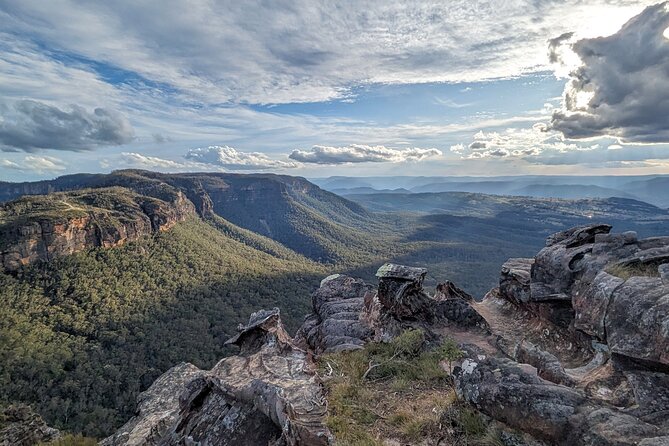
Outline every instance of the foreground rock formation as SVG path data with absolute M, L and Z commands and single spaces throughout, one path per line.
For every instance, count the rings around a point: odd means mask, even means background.
M 21 404 L 16 404 L 8 407 L 0 412 L 0 446 L 31 446 L 37 444 L 45 443 L 56 440 L 61 437 L 61 433 L 56 429 L 49 427 L 42 418 L 29 407 Z
M 325 425 L 327 402 L 312 360 L 313 355 L 359 349 L 371 341 L 386 341 L 411 328 L 424 330 L 428 343 L 435 344 L 447 337 L 457 341 L 464 355 L 453 371 L 454 387 L 460 398 L 503 426 L 530 434 L 541 443 L 564 445 L 669 445 L 669 237 L 639 240 L 634 233 L 611 234 L 609 225 L 593 225 L 569 229 L 549 237 L 545 248 L 532 259 L 510 259 L 502 268 L 499 285 L 478 302 L 451 282 L 441 283 L 432 296 L 422 288 L 426 269 L 387 264 L 379 269 L 377 289 L 361 280 L 343 275 L 328 276 L 313 295 L 313 310 L 293 339 L 283 329 L 277 309 L 255 313 L 230 342 L 240 347 L 240 354 L 222 360 L 209 372 L 184 363 L 170 370 L 140 397 L 137 415 L 103 445 L 195 445 L 218 444 L 328 445 L 335 441 Z
M 211 371 L 202 371 L 189 364 L 181 364 L 168 371 L 140 396 L 137 415 L 112 436 L 103 441 L 101 445 L 219 445 L 223 446 L 284 445 L 330 445 L 333 439 L 324 424 L 326 404 L 310 355 L 296 346 L 283 328 L 278 308 L 252 314 L 247 325 L 239 327 L 239 333 L 227 342 L 240 348 L 239 355 L 223 358 Z

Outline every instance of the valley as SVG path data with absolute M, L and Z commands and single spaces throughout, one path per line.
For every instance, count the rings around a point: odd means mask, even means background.
M 207 369 L 229 351 L 223 341 L 234 334 L 234 328 L 258 308 L 280 307 L 287 330 L 294 333 L 310 306 L 310 295 L 324 276 L 338 272 L 370 280 L 385 262 L 428 267 L 427 286 L 449 279 L 479 299 L 498 282 L 499 267 L 510 257 L 529 257 L 544 245 L 547 235 L 571 226 L 596 221 L 613 223 L 617 231 L 634 230 L 644 237 L 667 234 L 669 212 L 639 201 L 621 198 L 569 200 L 509 197 L 457 192 L 353 194 L 342 198 L 298 177 L 257 174 L 165 174 L 127 169 L 107 175 L 74 175 L 36 183 L 0 185 L 0 244 L 4 273 L 0 275 L 0 362 L 5 365 L 0 375 L 1 401 L 22 401 L 33 405 L 51 426 L 99 438 L 112 432 L 133 413 L 135 397 L 163 372 L 183 360 Z

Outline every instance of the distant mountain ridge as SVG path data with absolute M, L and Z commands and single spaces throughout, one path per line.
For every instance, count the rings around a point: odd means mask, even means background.
M 121 170 L 107 174 L 82 174 L 63 176 L 53 180 L 30 183 L 0 183 L 0 197 L 7 201 L 26 195 L 32 195 L 71 191 L 89 188 L 99 190 L 112 187 L 124 187 L 138 194 L 157 199 L 166 199 L 175 194 L 183 194 L 193 205 L 202 218 L 221 217 L 234 224 L 275 240 L 299 253 L 315 260 L 326 261 L 342 260 L 343 253 L 336 253 L 336 246 L 324 246 L 323 234 L 327 234 L 328 244 L 334 239 L 344 244 L 355 245 L 354 229 L 364 226 L 361 222 L 370 220 L 367 211 L 360 205 L 323 190 L 302 178 L 269 174 L 228 174 L 220 173 L 166 174 L 137 170 Z
M 568 199 L 620 197 L 641 200 L 663 208 L 669 208 L 669 196 L 658 192 L 669 188 L 669 175 L 619 176 L 575 176 L 535 175 L 531 176 L 464 177 L 336 177 L 311 179 L 323 188 L 344 196 L 362 193 L 384 192 L 388 189 L 402 188 L 412 193 L 433 192 L 466 192 L 499 195 L 510 195 Z

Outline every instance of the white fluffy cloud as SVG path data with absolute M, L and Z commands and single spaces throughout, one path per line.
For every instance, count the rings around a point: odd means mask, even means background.
M 292 159 L 303 163 L 324 164 L 337 165 L 335 164 L 374 162 L 386 162 L 395 163 L 409 161 L 419 161 L 430 157 L 441 156 L 442 152 L 437 149 L 408 148 L 402 149 L 389 148 L 382 145 L 374 146 L 355 144 L 347 146 L 339 147 L 316 145 L 307 151 L 301 150 L 295 150 L 288 156 Z
M 55 173 L 65 171 L 67 167 L 63 161 L 57 158 L 46 156 L 27 155 L 20 160 L 13 161 L 6 159 L 0 159 L 0 168 L 10 169 L 23 172 L 46 173 Z
M 613 136 L 624 142 L 659 143 L 669 143 L 669 41 L 663 34 L 669 26 L 669 1 L 646 8 L 641 14 L 630 20 L 616 33 L 608 37 L 583 39 L 571 44 L 571 48 L 581 61 L 581 65 L 570 73 L 570 79 L 566 87 L 563 107 L 553 114 L 550 127 L 571 139 Z M 550 43 L 553 52 L 564 40 L 564 35 Z
M 261 170 L 283 168 L 292 168 L 297 167 L 296 163 L 272 159 L 263 153 L 255 152 L 242 152 L 228 146 L 211 146 L 204 148 L 200 148 L 190 149 L 185 156 L 186 159 L 200 163 L 221 167 L 227 170 Z
M 135 167 L 147 168 L 154 168 L 172 170 L 178 170 L 201 167 L 195 163 L 181 162 L 142 154 L 134 152 L 123 152 L 121 155 L 124 164 Z
M 539 154 L 546 151 L 567 152 L 573 150 L 584 150 L 589 148 L 575 143 L 566 142 L 558 132 L 547 132 L 545 124 L 538 123 L 530 128 L 508 128 L 502 131 L 484 132 L 480 131 L 473 136 L 473 140 L 469 145 L 458 144 L 451 146 L 450 150 L 464 158 L 471 159 L 517 157 L 525 157 Z

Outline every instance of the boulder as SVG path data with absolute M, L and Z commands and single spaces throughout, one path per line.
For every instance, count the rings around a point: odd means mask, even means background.
M 240 354 L 222 359 L 211 371 L 200 371 L 187 364 L 178 366 L 160 377 L 140 399 L 137 416 L 102 445 L 191 445 L 252 446 L 264 444 L 291 446 L 305 445 L 324 446 L 332 444 L 333 438 L 325 425 L 326 401 L 310 355 L 295 345 L 284 328 L 277 308 L 270 310 L 262 310 L 251 315 L 248 323 L 239 327 L 239 333 L 227 342 L 240 347 Z
M 505 299 L 517 305 L 526 304 L 530 299 L 530 281 L 531 269 L 535 259 L 525 258 L 513 258 L 505 262 L 502 266 L 499 285 L 500 296 Z
M 179 409 L 179 396 L 187 384 L 198 377 L 202 376 L 205 372 L 188 363 L 182 363 L 173 367 L 162 375 L 145 391 L 138 396 L 136 415 L 112 435 L 101 442 L 100 446 L 145 446 L 158 445 L 165 434 L 174 423 L 177 418 Z
M 571 290 L 577 275 L 588 263 L 582 261 L 588 253 L 592 252 L 596 234 L 607 234 L 611 230 L 611 225 L 590 225 L 573 228 L 548 237 L 546 245 L 537 255 L 531 269 L 530 300 L 537 302 L 546 301 L 562 300 L 571 301 Z
M 482 355 L 477 349 L 464 346 L 466 356 L 454 371 L 455 386 L 459 396 L 485 414 L 511 427 L 528 433 L 551 444 L 569 446 L 573 445 L 596 446 L 627 446 L 638 445 L 644 439 L 655 441 L 646 444 L 666 444 L 660 442 L 667 433 L 666 429 L 587 398 L 581 391 L 540 379 L 534 371 L 514 361 Z
M 574 327 L 602 341 L 606 341 L 606 328 L 605 324 L 607 311 L 614 292 L 624 283 L 623 279 L 612 275 L 604 271 L 600 271 L 595 277 L 590 285 L 582 292 L 575 292 L 572 303 L 575 311 Z
M 360 279 L 356 279 L 342 275 L 334 275 L 326 278 L 321 282 L 321 286 L 313 293 L 312 298 L 313 313 L 307 317 L 295 336 L 295 343 L 305 348 L 312 348 L 316 354 L 361 348 L 373 336 L 373 331 L 361 318 L 365 296 L 371 296 L 373 288 Z
M 62 435 L 58 430 L 48 426 L 43 419 L 28 406 L 21 404 L 14 404 L 9 406 L 0 412 L 0 446 L 32 446 L 38 444 L 47 443 L 58 439 Z
M 429 314 L 435 301 L 423 291 L 422 283 L 427 272 L 426 268 L 415 268 L 387 263 L 380 267 L 376 274 L 379 279 L 379 284 L 377 294 L 379 303 L 383 309 L 384 316 L 393 317 L 397 319 L 414 318 Z
M 616 289 L 608 307 L 605 321 L 607 342 L 611 352 L 646 361 L 669 365 L 669 286 L 663 282 L 661 278 L 645 277 L 631 277 Z
M 578 407 L 585 402 L 585 396 L 579 391 L 543 380 L 533 372 L 510 360 L 483 355 L 475 350 L 465 346 L 466 355 L 461 364 L 454 372 L 456 390 L 459 396 L 485 414 L 514 428 L 529 433 L 537 438 L 556 442 L 565 441 L 570 428 L 570 419 L 577 411 Z

